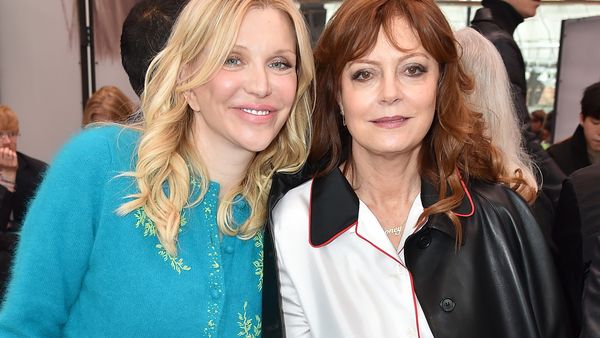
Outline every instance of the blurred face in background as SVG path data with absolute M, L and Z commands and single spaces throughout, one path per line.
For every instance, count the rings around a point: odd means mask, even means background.
M 1 129 L 0 131 L 1 143 L 1 147 L 4 148 L 8 148 L 14 151 L 16 151 L 18 134 L 19 134 L 18 130 L 9 130 Z
M 542 2 L 538 0 L 504 0 L 508 3 L 524 18 L 529 18 L 535 16 L 537 9 Z
M 583 128 L 587 146 L 589 150 L 596 152 L 600 152 L 600 120 L 590 116 L 584 117 L 581 113 L 580 117 L 581 119 L 580 123 Z

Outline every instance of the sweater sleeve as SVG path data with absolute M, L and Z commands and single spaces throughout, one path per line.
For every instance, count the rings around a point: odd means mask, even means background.
M 77 299 L 87 268 L 88 260 L 93 246 L 95 229 L 98 223 L 99 211 L 102 202 L 103 186 L 109 179 L 112 149 L 108 144 L 109 136 L 114 136 L 114 128 L 107 127 L 88 130 L 73 138 L 59 153 L 50 167 L 28 212 L 21 232 L 11 279 L 0 315 L 0 337 L 62 337 L 62 329 L 69 317 L 71 307 Z

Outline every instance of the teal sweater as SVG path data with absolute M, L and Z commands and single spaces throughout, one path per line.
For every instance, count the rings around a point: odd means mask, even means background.
M 216 223 L 219 185 L 211 181 L 209 191 L 200 203 L 182 212 L 182 224 L 179 236 L 177 257 L 170 256 L 159 243 L 153 222 L 147 218 L 143 208 L 119 217 L 114 211 L 126 200 L 125 196 L 137 192 L 137 187 L 132 178 L 115 176 L 134 168 L 135 148 L 139 138 L 139 132 L 110 126 L 86 130 L 69 142 L 54 160 L 30 208 L 22 230 L 11 281 L 0 315 L 0 337 L 259 337 L 261 329 L 262 249 L 262 233 L 249 240 L 220 235 Z M 234 208 L 234 218 L 238 223 L 249 216 L 249 206 L 241 199 Z M 197 180 L 192 178 L 192 187 L 198 188 Z M 191 198 L 199 192 L 196 188 Z

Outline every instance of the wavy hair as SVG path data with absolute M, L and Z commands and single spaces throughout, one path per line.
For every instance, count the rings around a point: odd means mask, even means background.
M 505 167 L 502 176 L 509 182 L 511 187 L 530 203 L 534 202 L 537 195 L 538 186 L 533 170 L 533 163 L 530 157 L 524 150 L 521 131 L 511 96 L 510 83 L 503 60 L 494 45 L 477 31 L 468 27 L 455 32 L 455 36 L 459 45 L 460 59 L 461 64 L 465 70 L 474 80 L 474 88 L 466 97 L 466 101 L 471 109 L 481 113 L 486 123 L 485 133 L 499 150 Z
M 156 224 L 158 239 L 170 254 L 176 254 L 181 211 L 198 203 L 208 190 L 209 178 L 206 168 L 194 146 L 193 124 L 194 116 L 184 97 L 185 92 L 208 82 L 221 67 L 234 46 L 239 28 L 245 15 L 250 9 L 267 7 L 279 10 L 288 16 L 296 35 L 297 63 L 297 92 L 289 117 L 279 134 L 269 146 L 254 157 L 241 183 L 223 196 L 220 200 L 217 218 L 219 230 L 224 234 L 249 239 L 262 229 L 266 218 L 267 198 L 274 172 L 295 172 L 305 163 L 310 142 L 310 116 L 312 104 L 314 68 L 309 35 L 302 16 L 291 0 L 192 0 L 184 8 L 176 21 L 165 47 L 153 60 L 146 75 L 145 86 L 141 105 L 145 119 L 136 126 L 142 131 L 138 147 L 135 171 L 125 174 L 135 178 L 139 192 L 130 196 L 133 200 L 125 203 L 117 210 L 121 214 L 126 214 L 142 206 L 146 213 Z M 250 217 L 237 228 L 234 223 L 231 209 L 238 196 L 244 196 L 251 209 Z M 201 188 L 198 200 L 190 201 L 192 192 L 189 184 L 192 176 L 200 177 Z M 197 62 L 202 51 L 202 62 Z
M 424 210 L 418 223 L 430 215 L 444 212 L 455 225 L 457 244 L 462 240 L 462 230 L 459 218 L 451 211 L 459 206 L 465 194 L 460 179 L 467 181 L 474 179 L 491 182 L 508 182 L 504 175 L 503 160 L 500 153 L 485 134 L 485 124 L 482 115 L 469 108 L 464 97 L 473 88 L 473 84 L 460 65 L 453 32 L 440 9 L 433 0 L 345 0 L 329 22 L 317 44 L 315 51 L 317 93 L 313 115 L 313 138 L 309 160 L 321 164 L 317 175 L 327 174 L 344 162 L 352 165 L 351 148 L 351 136 L 343 126 L 339 107 L 336 99 L 340 89 L 342 71 L 347 63 L 363 56 L 374 48 L 379 31 L 383 30 L 387 37 L 397 48 L 401 49 L 393 31 L 393 23 L 396 18 L 404 18 L 426 49 L 440 65 L 440 76 L 437 88 L 436 110 L 433 122 L 421 148 L 419 163 L 420 173 L 436 185 L 439 192 L 439 201 Z

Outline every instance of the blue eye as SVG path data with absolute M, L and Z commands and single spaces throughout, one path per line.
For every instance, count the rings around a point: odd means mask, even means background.
M 291 68 L 292 66 L 291 67 L 290 63 L 285 60 L 275 60 L 268 66 L 271 68 L 272 68 L 280 70 L 286 70 Z
M 228 67 L 236 66 L 241 64 L 241 60 L 237 57 L 232 56 L 227 58 L 224 63 L 224 66 L 230 66 Z
M 360 70 L 352 74 L 352 80 L 361 81 L 366 81 L 372 78 L 373 75 L 370 71 L 366 70 Z

